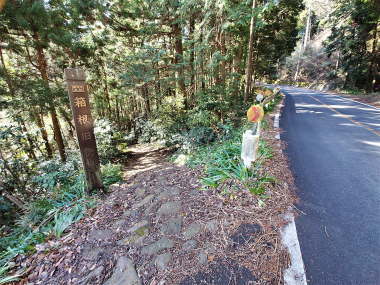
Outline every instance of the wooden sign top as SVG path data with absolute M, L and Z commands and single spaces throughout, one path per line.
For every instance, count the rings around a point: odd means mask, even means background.
M 85 92 L 86 88 L 85 90 L 85 86 L 84 84 L 82 85 L 71 85 L 71 91 L 74 93 L 81 93 Z
M 86 77 L 84 70 L 79 68 L 66 68 L 64 71 L 64 75 L 66 80 L 72 80 L 83 81 L 87 78 Z

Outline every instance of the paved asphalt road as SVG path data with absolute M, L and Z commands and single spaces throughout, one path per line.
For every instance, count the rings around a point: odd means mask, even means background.
M 295 220 L 307 277 L 309 285 L 380 285 L 380 110 L 336 96 L 300 88 L 282 87 L 282 91 L 286 94 L 285 105 L 279 125 L 283 130 L 281 137 L 287 144 L 287 152 L 295 178 L 299 199 L 298 207 L 303 213 Z

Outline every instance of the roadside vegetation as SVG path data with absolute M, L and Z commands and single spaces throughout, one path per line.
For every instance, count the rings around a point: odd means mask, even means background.
M 265 175 L 261 170 L 262 164 L 265 160 L 272 158 L 274 152 L 264 139 L 260 139 L 258 151 L 258 157 L 251 169 L 247 169 L 244 165 L 240 157 L 242 144 L 241 139 L 245 130 L 252 128 L 252 123 L 248 123 L 245 117 L 237 121 L 233 124 L 227 126 L 223 135 L 217 140 L 209 144 L 196 146 L 194 148 L 184 159 L 187 165 L 192 168 L 201 167 L 203 177 L 201 181 L 205 189 L 213 189 L 223 195 L 232 196 L 232 197 L 241 191 L 248 191 L 252 194 L 258 196 L 258 201 L 260 205 L 264 204 L 263 200 L 266 198 L 265 193 L 266 191 L 265 184 L 275 183 L 276 179 L 274 177 Z M 269 113 L 278 104 L 282 97 L 279 93 L 265 105 L 265 113 Z M 256 91 L 259 94 L 266 93 L 268 97 L 273 95 L 271 90 L 262 88 Z M 269 121 L 265 120 L 261 122 L 264 133 L 267 128 Z M 176 155 L 177 159 L 184 151 L 182 148 Z
M 299 42 L 294 53 L 284 61 L 277 79 L 279 83 L 314 88 L 322 90 L 336 90 L 343 93 L 362 95 L 368 94 L 379 95 L 380 87 L 379 58 L 380 43 L 379 39 L 380 33 L 380 5 L 378 1 L 346 0 L 323 0 L 319 1 L 305 1 L 306 10 L 300 14 L 299 22 L 302 38 Z

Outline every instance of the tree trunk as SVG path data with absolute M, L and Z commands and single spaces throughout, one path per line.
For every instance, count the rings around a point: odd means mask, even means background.
M 5 80 L 8 86 L 9 91 L 13 98 L 15 95 L 15 93 L 11 79 L 6 66 L 5 63 L 4 56 L 3 58 L 3 53 L 1 47 L 0 48 L 0 58 L 3 68 L 5 76 Z
M 115 99 L 116 115 L 117 124 L 119 131 L 121 128 L 121 122 L 120 107 L 120 103 L 118 98 L 116 95 Z
M 309 6 L 308 11 L 307 20 L 305 33 L 304 38 L 303 45 L 303 49 L 306 49 L 308 43 L 309 43 L 311 36 L 311 18 L 312 12 L 310 7 Z
M 224 58 L 221 62 L 220 67 L 220 77 L 221 83 L 224 87 L 225 84 L 226 70 L 226 61 Z M 226 42 L 225 34 L 222 32 L 221 31 L 220 40 L 221 50 L 223 57 L 225 57 L 227 53 Z
M 367 94 L 368 93 L 373 92 L 375 88 L 377 73 L 379 63 L 379 59 L 377 55 L 378 34 L 378 27 L 379 23 L 376 23 L 375 30 L 374 28 L 373 35 L 373 40 L 372 45 L 371 58 L 370 67 L 368 73 L 368 81 L 366 89 Z
M 63 138 L 56 111 L 53 103 L 51 103 L 49 110 L 52 122 L 54 134 L 54 138 L 57 144 L 61 160 L 66 161 L 65 147 L 63 142 Z M 39 37 L 37 33 L 33 33 L 33 38 L 35 41 L 37 56 L 37 66 L 40 72 L 42 78 L 45 83 L 47 88 L 49 89 L 49 83 L 47 69 L 47 61 L 42 47 L 39 42 Z
M 157 65 L 155 80 L 156 80 L 155 85 L 155 89 L 156 95 L 155 93 L 156 103 L 156 110 L 159 110 L 160 104 L 161 106 L 162 99 L 162 95 L 160 79 L 160 72 L 158 67 Z
M 22 201 L 18 198 L 6 192 L 1 193 L 10 201 L 15 205 L 21 210 L 26 210 L 26 207 L 23 201 Z
M 104 75 L 103 79 L 104 85 L 104 92 L 107 103 L 108 116 L 111 117 L 112 112 L 111 107 L 111 102 L 109 93 L 108 80 L 105 63 L 102 60 L 103 75 Z
M 248 48 L 248 53 L 246 65 L 246 74 L 245 85 L 244 100 L 245 104 L 248 100 L 248 97 L 251 90 L 252 81 L 253 67 L 253 59 L 254 39 L 254 33 L 256 21 L 256 18 L 254 13 L 256 12 L 255 10 L 257 5 L 256 0 L 253 0 L 252 5 L 252 15 L 250 25 L 250 34 Z
M 201 88 L 203 93 L 205 93 L 206 86 L 205 85 L 205 76 L 204 65 L 204 61 L 205 57 L 204 56 L 204 52 L 200 52 L 199 54 L 200 58 L 200 68 L 201 74 L 200 72 Z M 200 38 L 201 46 L 203 43 L 203 29 L 202 27 Z
M 39 114 L 36 112 L 34 112 L 34 118 L 37 125 L 41 133 L 45 146 L 45 148 L 47 155 L 48 158 L 52 158 L 52 149 L 49 141 L 48 136 L 43 119 L 43 116 Z
M 59 112 L 62 116 L 66 122 L 69 126 L 69 136 L 70 134 L 71 138 L 74 138 L 75 134 L 74 136 L 75 126 L 73 124 L 71 119 L 69 115 L 65 110 L 64 108 L 59 108 Z
M 25 134 L 28 142 L 28 146 L 27 150 L 28 154 L 31 159 L 37 160 L 36 153 L 35 155 L 34 148 L 34 143 L 29 133 L 28 132 L 24 119 L 20 115 L 19 119 L 22 130 Z
M 143 99 L 144 97 L 145 109 L 148 119 L 150 117 L 151 113 L 151 104 L 149 96 L 149 92 L 147 86 L 147 84 L 144 84 L 141 90 L 142 94 Z
M 54 138 L 57 144 L 61 160 L 64 162 L 66 161 L 66 157 L 65 148 L 61 131 L 61 128 L 58 120 L 56 111 L 54 106 L 51 106 L 50 111 L 50 113 L 52 121 L 54 136 Z
M 184 78 L 183 65 L 183 53 L 182 34 L 181 29 L 179 24 L 175 22 L 172 26 L 172 32 L 174 36 L 175 57 L 174 60 L 176 72 L 177 89 L 179 89 L 181 94 L 183 97 L 185 101 L 185 106 L 187 101 L 187 96 Z
M 193 13 L 190 18 L 189 29 L 189 35 L 191 43 L 190 46 L 191 51 L 190 52 L 190 64 L 189 62 L 191 75 L 190 82 L 190 86 L 191 88 L 189 101 L 192 102 L 194 97 L 195 91 L 195 65 L 194 67 L 195 61 L 195 39 L 194 35 L 195 25 L 195 16 Z

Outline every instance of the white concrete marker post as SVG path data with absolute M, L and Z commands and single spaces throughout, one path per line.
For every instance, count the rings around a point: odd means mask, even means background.
M 248 130 L 244 132 L 242 142 L 242 146 L 241 157 L 246 168 L 251 168 L 252 164 L 256 159 L 258 146 L 259 145 L 260 131 L 260 122 L 259 122 L 254 130 Z

